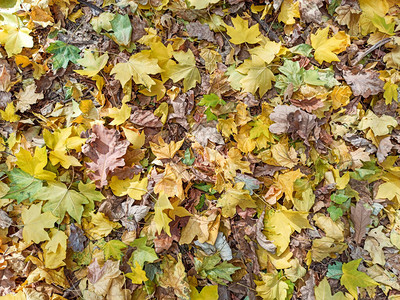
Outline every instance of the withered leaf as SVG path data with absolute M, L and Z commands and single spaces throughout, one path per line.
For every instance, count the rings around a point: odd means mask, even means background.
M 354 96 L 363 96 L 365 99 L 371 95 L 375 95 L 383 91 L 384 83 L 379 77 L 379 73 L 371 70 L 362 70 L 354 74 L 351 70 L 346 70 L 348 71 L 344 71 L 343 76 L 346 82 L 351 88 L 353 92 Z
M 357 244 L 360 244 L 362 240 L 366 233 L 367 226 L 371 223 L 371 215 L 372 211 L 365 208 L 363 203 L 362 201 L 358 201 L 355 207 L 351 207 L 351 219 L 354 225 L 355 233 L 354 238 Z
M 125 154 L 130 143 L 126 140 L 120 141 L 120 133 L 114 129 L 108 129 L 101 124 L 95 124 L 89 131 L 89 137 L 83 147 L 82 145 L 82 152 L 93 161 L 85 164 L 89 170 L 88 177 L 94 181 L 95 181 L 97 187 L 100 188 L 108 184 L 107 175 L 118 167 L 123 167 L 125 163 L 122 157 Z

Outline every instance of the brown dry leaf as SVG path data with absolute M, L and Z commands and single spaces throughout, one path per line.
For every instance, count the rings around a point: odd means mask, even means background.
M 291 99 L 290 102 L 297 107 L 298 107 L 310 113 L 315 110 L 324 106 L 323 102 L 319 99 L 315 97 L 312 97 L 314 98 L 299 100 Z
M 223 145 L 224 144 L 224 140 L 222 136 L 218 131 L 216 127 L 211 124 L 210 125 L 211 122 L 208 123 L 207 126 L 203 125 L 201 125 L 194 130 L 192 132 L 196 140 L 204 147 L 206 147 L 209 141 L 214 143 Z
M 346 82 L 351 88 L 353 92 L 354 96 L 363 96 L 365 99 L 371 95 L 376 95 L 381 92 L 383 92 L 384 83 L 379 77 L 379 73 L 375 71 L 370 70 L 366 70 L 356 71 L 355 75 L 351 70 L 343 71 L 343 76 Z
M 97 187 L 100 188 L 108 184 L 107 175 L 118 167 L 123 167 L 125 163 L 122 157 L 125 154 L 130 143 L 127 140 L 119 141 L 120 133 L 114 129 L 108 129 L 101 124 L 95 124 L 88 133 L 88 138 L 85 145 L 82 148 L 82 152 L 90 158 L 93 161 L 85 164 L 91 172 L 88 173 L 88 177 L 94 181 L 95 181 Z
M 135 110 L 130 117 L 130 121 L 135 124 L 140 126 L 157 128 L 162 127 L 162 123 L 159 118 L 154 115 L 152 111 L 146 110 Z
M 358 201 L 355 207 L 351 207 L 351 219 L 354 225 L 355 233 L 354 238 L 357 244 L 360 244 L 362 240 L 366 233 L 367 226 L 370 225 L 371 221 L 371 215 L 372 211 L 365 208 L 363 203 L 362 201 Z
M 43 93 L 36 93 L 36 84 L 32 84 L 28 86 L 25 89 L 20 91 L 17 96 L 18 100 L 19 100 L 16 105 L 16 110 L 19 110 L 20 112 L 24 112 L 30 109 L 32 105 L 37 103 L 37 101 L 43 99 L 44 97 Z
M 190 37 L 196 37 L 200 40 L 205 40 L 210 42 L 215 43 L 214 33 L 212 32 L 207 24 L 202 24 L 198 21 L 190 23 L 186 25 L 186 29 Z
M 176 296 L 180 299 L 189 300 L 190 298 L 190 288 L 185 270 L 185 267 L 182 262 L 181 258 L 181 254 L 178 254 L 178 260 L 176 261 L 172 256 L 168 255 L 165 256 L 160 268 L 164 271 L 163 275 L 159 279 L 160 286 L 167 288 L 171 288 Z

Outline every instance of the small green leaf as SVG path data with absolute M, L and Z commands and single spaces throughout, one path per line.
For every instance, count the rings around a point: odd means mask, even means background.
M 54 41 L 56 42 L 50 44 L 46 51 L 55 55 L 52 57 L 53 61 L 53 68 L 56 69 L 63 68 L 67 68 L 68 64 L 71 60 L 72 63 L 77 63 L 77 60 L 81 58 L 79 52 L 80 54 L 80 49 L 72 45 L 69 45 L 61 41 Z
M 214 108 L 218 105 L 225 105 L 226 103 L 224 100 L 220 99 L 217 95 L 212 93 L 213 94 L 205 95 L 204 95 L 202 99 L 198 104 L 200 106 L 206 106 Z
M 195 160 L 195 157 L 191 158 L 191 153 L 189 148 L 188 147 L 185 151 L 184 158 L 182 161 L 184 164 L 189 166 L 193 165 L 193 164 Z
M 332 220 L 335 221 L 341 217 L 342 215 L 343 217 L 343 210 L 339 207 L 333 206 L 333 205 L 329 207 L 328 206 L 327 210 L 329 213 Z

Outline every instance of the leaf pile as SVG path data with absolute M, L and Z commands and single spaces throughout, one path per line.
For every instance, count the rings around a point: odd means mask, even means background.
M 221 0 L 93 0 L 9 0 L 0 2 L 0 272 L 1 276 L 0 299 L 208 299 L 400 299 L 400 136 L 398 99 L 400 79 L 400 4 L 394 0 L 277 0 L 271 1 Z

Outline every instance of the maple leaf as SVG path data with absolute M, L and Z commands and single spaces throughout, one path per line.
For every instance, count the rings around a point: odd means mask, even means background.
M 19 110 L 20 112 L 24 112 L 31 108 L 31 105 L 37 103 L 38 100 L 43 99 L 43 93 L 36 93 L 36 85 L 34 84 L 30 84 L 32 85 L 28 85 L 25 89 L 20 91 L 17 96 L 18 100 L 16 107 L 16 110 Z
M 311 42 L 312 46 L 315 50 L 314 57 L 321 65 L 323 61 L 329 62 L 336 61 L 340 61 L 336 54 L 343 52 L 346 48 L 346 47 L 350 45 L 350 38 L 345 32 L 341 31 L 337 33 L 331 38 L 328 39 L 329 27 L 322 29 L 318 29 L 317 33 L 311 35 Z
M 253 56 L 251 60 L 247 59 L 244 63 L 237 68 L 236 71 L 244 75 L 245 75 L 240 81 L 241 86 L 243 91 L 255 94 L 258 88 L 259 95 L 261 97 L 272 87 L 271 82 L 275 79 L 274 75 L 263 60 L 257 56 Z
M 67 242 L 68 238 L 66 234 L 62 231 L 52 228 L 50 232 L 50 240 L 43 244 L 42 246 L 45 263 L 45 267 L 51 269 L 55 269 L 65 265 L 64 259 L 66 258 Z
M 61 41 L 57 41 L 55 42 L 50 44 L 46 51 L 50 53 L 54 54 L 53 59 L 53 68 L 56 69 L 63 68 L 67 68 L 69 62 L 76 63 L 79 58 L 80 60 L 80 49 L 75 46 L 71 45 L 69 45 Z
M 19 168 L 29 174 L 38 179 L 45 180 L 54 180 L 56 174 L 47 170 L 44 170 L 44 168 L 47 164 L 48 160 L 47 159 L 47 153 L 45 147 L 40 148 L 36 146 L 33 157 L 28 150 L 21 148 L 19 152 L 14 155 L 17 159 L 16 163 Z
M 398 123 L 396 119 L 392 117 L 387 115 L 383 115 L 380 117 L 376 116 L 371 110 L 368 110 L 367 114 L 362 118 L 358 126 L 359 129 L 364 130 L 368 128 L 372 128 L 371 129 L 376 136 L 380 136 L 384 135 L 389 134 L 390 130 L 389 127 L 395 127 L 399 124 Z
M 120 109 L 119 109 L 115 107 L 108 109 L 108 113 L 107 116 L 114 119 L 110 124 L 111 125 L 120 125 L 122 124 L 130 117 L 131 113 L 131 107 L 125 104 L 123 104 Z
M 49 182 L 48 187 L 43 187 L 37 195 L 37 198 L 43 200 L 48 200 L 43 207 L 43 211 L 49 211 L 59 219 L 60 223 L 64 217 L 66 212 L 80 224 L 83 211 L 84 210 L 83 205 L 89 203 L 88 199 L 83 195 L 76 191 L 70 189 L 64 184 L 60 182 Z
M 146 273 L 141 267 L 139 263 L 135 261 L 135 266 L 130 268 L 132 272 L 128 273 L 125 274 L 126 277 L 132 280 L 132 283 L 137 284 L 142 284 L 142 282 L 146 282 L 148 279 L 146 275 Z
M 50 240 L 48 234 L 45 230 L 45 228 L 50 228 L 54 227 L 54 223 L 57 221 L 57 217 L 56 217 L 50 212 L 41 213 L 42 207 L 42 203 L 31 205 L 29 209 L 24 208 L 21 214 L 22 219 L 24 226 L 22 234 L 25 242 L 29 244 L 32 240 L 35 243 L 39 243 L 46 240 Z
M 195 87 L 197 82 L 201 82 L 201 78 L 200 73 L 196 66 L 196 61 L 192 51 L 190 49 L 186 52 L 181 51 L 173 53 L 173 57 L 177 60 L 178 64 L 174 64 L 169 67 L 168 74 L 171 79 L 175 82 L 177 82 L 183 79 L 184 91 L 185 92 L 194 87 Z
M 181 147 L 184 141 L 185 140 L 181 140 L 177 142 L 173 141 L 172 141 L 168 144 L 164 142 L 164 141 L 160 136 L 158 140 L 158 145 L 152 142 L 150 142 L 151 149 L 154 155 L 159 159 L 172 159 L 177 152 Z
M 28 34 L 32 31 L 25 27 L 24 28 L 20 19 L 15 15 L 4 13 L 2 15 L 2 19 L 0 23 L 0 44 L 4 45 L 4 47 L 7 53 L 8 57 L 10 57 L 21 52 L 24 47 L 29 48 L 33 48 L 33 38 Z
M 103 213 L 99 212 L 97 213 L 91 212 L 90 214 L 91 218 L 91 222 L 86 226 L 85 230 L 90 236 L 91 237 L 95 239 L 99 239 L 107 236 L 116 228 L 118 228 L 122 226 L 117 222 L 113 222 L 108 219 Z
M 158 259 L 158 257 L 155 252 L 153 248 L 149 247 L 146 245 L 147 241 L 147 237 L 144 237 L 140 238 L 135 239 L 135 241 L 130 244 L 132 247 L 136 247 L 136 249 L 132 254 L 130 260 L 133 264 L 137 262 L 140 266 L 141 267 L 143 267 L 145 262 L 147 262 L 151 263 Z
M 176 260 L 170 255 L 166 255 L 163 260 L 161 264 L 161 269 L 164 271 L 162 275 L 159 279 L 160 286 L 165 288 L 169 287 L 173 289 L 175 295 L 181 299 L 190 300 L 190 288 L 184 266 L 181 260 L 181 254 L 178 254 L 178 260 Z
M 154 220 L 159 235 L 163 229 L 170 236 L 171 236 L 169 224 L 172 220 L 165 212 L 164 214 L 164 210 L 168 209 L 172 209 L 174 208 L 171 204 L 168 198 L 164 193 L 160 193 L 160 194 L 156 203 L 154 206 L 155 213 Z
M 108 183 L 107 179 L 107 175 L 112 171 L 118 167 L 123 167 L 125 163 L 122 157 L 126 152 L 129 143 L 127 140 L 119 141 L 120 133 L 114 129 L 108 129 L 99 124 L 95 124 L 89 132 L 90 137 L 84 146 L 82 146 L 82 152 L 90 158 L 94 162 L 86 163 L 88 169 L 93 172 L 88 173 L 89 178 L 95 181 L 97 187 L 100 188 L 104 186 Z
M 288 293 L 289 287 L 287 283 L 284 280 L 280 279 L 278 273 L 269 273 L 265 274 L 261 273 L 262 281 L 255 281 L 256 285 L 257 285 L 256 290 L 258 295 L 262 297 L 262 299 L 267 300 L 282 300 L 286 299 Z
M 121 260 L 123 255 L 123 254 L 122 250 L 126 249 L 128 246 L 122 242 L 118 240 L 109 240 L 103 247 L 104 254 L 105 256 L 106 261 L 107 260 L 111 257 L 116 258 L 114 259 Z
M 117 176 L 113 176 L 109 185 L 115 195 L 120 197 L 125 195 L 129 195 L 132 199 L 139 200 L 141 199 L 143 195 L 147 193 L 148 178 L 144 178 L 140 181 L 140 175 L 138 174 L 131 179 L 127 178 L 128 179 L 120 180 Z
M 237 45 L 244 43 L 255 44 L 261 41 L 259 28 L 258 24 L 254 25 L 249 28 L 248 25 L 248 21 L 243 19 L 239 15 L 235 18 L 231 18 L 233 26 L 224 25 L 227 31 L 227 34 L 231 37 L 230 42 Z
M 43 184 L 41 180 L 37 179 L 25 172 L 17 168 L 15 168 L 9 172 L 8 176 L 10 180 L 9 190 L 6 197 L 17 200 L 17 203 L 20 203 L 28 198 L 30 202 L 32 202 L 37 199 L 36 193 L 42 188 Z
M 74 70 L 77 74 L 93 77 L 103 69 L 107 63 L 109 58 L 108 54 L 106 53 L 100 56 L 97 52 L 92 51 L 88 50 L 84 50 L 84 58 L 79 59 L 76 61 L 86 69 L 82 70 Z
M 358 296 L 357 287 L 366 287 L 378 285 L 378 283 L 374 280 L 364 273 L 357 270 L 358 267 L 363 259 L 357 259 L 343 264 L 342 267 L 343 274 L 341 278 L 340 283 L 345 286 L 352 296 L 357 300 Z
M 248 190 L 244 190 L 243 188 L 245 184 L 244 182 L 240 182 L 231 187 L 226 189 L 224 193 L 218 201 L 217 207 L 222 207 L 222 215 L 225 217 L 233 217 L 236 212 L 236 207 L 239 206 L 243 211 L 247 208 L 253 208 L 257 207 L 254 201 L 250 195 Z
M 321 300 L 325 299 L 338 300 L 344 300 L 348 299 L 342 292 L 338 292 L 336 293 L 332 296 L 331 292 L 331 288 L 328 281 L 326 277 L 324 277 L 324 279 L 320 282 L 318 286 L 314 287 L 314 290 L 316 299 L 321 299 Z
M 281 22 L 285 23 L 287 25 L 292 25 L 296 22 L 295 18 L 300 18 L 300 13 L 299 8 L 300 2 L 298 1 L 288 0 L 284 0 L 282 3 L 280 12 L 278 16 L 278 21 Z
M 157 59 L 151 58 L 149 53 L 140 52 L 131 56 L 128 61 L 124 63 L 117 63 L 111 71 L 110 75 L 116 74 L 115 78 L 119 80 L 122 86 L 123 86 L 132 78 L 136 84 L 142 84 L 148 89 L 156 83 L 148 74 L 156 74 L 161 72 L 162 70 L 157 63 Z
M 16 109 L 13 103 L 11 102 L 9 103 L 8 103 L 6 108 L 4 109 L 6 110 L 0 110 L 1 117 L 4 121 L 11 122 L 16 122 L 20 120 L 20 115 L 19 117 L 16 113 Z
M 201 300 L 214 299 L 218 299 L 219 295 L 218 294 L 218 285 L 210 285 L 203 287 L 201 291 L 199 293 L 195 286 L 191 286 L 190 299 L 193 300 Z
M 74 146 L 71 146 L 70 149 L 80 147 L 85 141 L 85 139 L 79 139 L 81 138 L 74 139 L 70 137 L 72 133 L 72 129 L 70 126 L 69 128 L 61 129 L 52 133 L 46 129 L 43 132 L 43 137 L 47 146 L 52 150 L 49 154 L 49 158 L 53 165 L 57 165 L 59 162 L 66 170 L 71 166 L 81 166 L 80 162 L 74 157 L 70 155 L 66 155 L 67 148 L 70 141 L 74 141 Z

